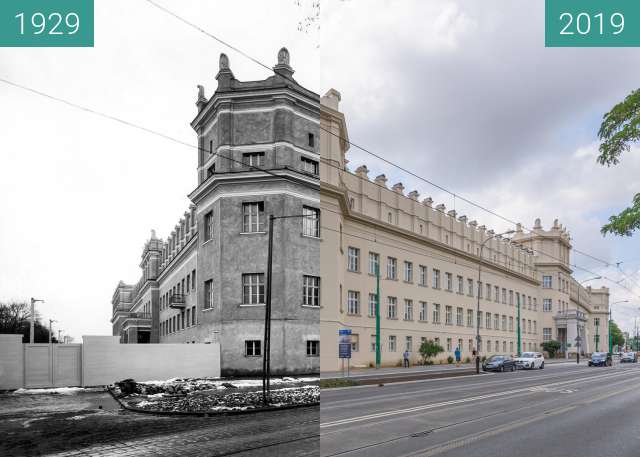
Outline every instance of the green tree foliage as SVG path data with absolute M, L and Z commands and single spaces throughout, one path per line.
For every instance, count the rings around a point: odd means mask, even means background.
M 554 358 L 561 347 L 561 343 L 559 341 L 555 340 L 552 340 L 541 343 L 541 348 L 548 353 L 550 358 Z
M 432 340 L 425 340 L 421 345 L 419 351 L 422 358 L 423 365 L 427 363 L 427 361 L 441 353 L 445 350 L 437 343 Z
M 29 342 L 30 324 L 30 305 L 25 302 L 10 302 L 4 303 L 0 302 L 0 334 L 22 334 L 24 343 Z M 40 318 L 36 313 L 34 328 L 34 343 L 49 343 L 49 329 L 41 323 Z M 58 342 L 54 336 L 51 341 Z
M 597 159 L 600 164 L 608 166 L 617 165 L 623 152 L 629 152 L 631 144 L 640 140 L 640 89 L 632 91 L 621 103 L 614 106 L 612 110 L 605 115 L 598 133 L 601 143 L 599 149 L 600 154 Z M 608 223 L 601 228 L 602 235 L 611 234 L 622 236 L 631 236 L 634 231 L 640 229 L 640 192 L 633 197 L 632 205 L 616 215 L 611 216 Z
M 625 338 L 622 332 L 618 326 L 614 321 L 611 321 L 610 328 L 612 345 L 622 347 L 625 343 Z

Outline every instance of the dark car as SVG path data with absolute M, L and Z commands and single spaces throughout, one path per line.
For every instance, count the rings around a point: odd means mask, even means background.
M 606 352 L 595 352 L 591 354 L 591 358 L 588 363 L 588 366 L 612 366 L 612 359 L 610 354 Z
M 637 363 L 637 353 L 635 352 L 626 352 L 622 354 L 620 361 L 622 363 Z
M 483 363 L 482 367 L 484 371 L 497 371 L 501 372 L 508 371 L 516 371 L 516 363 L 512 357 L 505 355 L 493 355 L 486 359 Z

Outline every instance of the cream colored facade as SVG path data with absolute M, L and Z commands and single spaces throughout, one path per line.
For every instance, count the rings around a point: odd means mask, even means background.
M 519 224 L 511 240 L 498 236 L 491 230 L 427 198 L 420 201 L 418 191 L 406 192 L 400 182 L 389 187 L 384 174 L 370 179 L 366 166 L 359 166 L 354 173 L 347 169 L 348 134 L 344 115 L 339 111 L 340 93 L 331 89 L 321 100 L 321 110 L 321 368 L 322 372 L 339 370 L 342 364 L 338 356 L 338 330 L 352 330 L 352 366 L 372 366 L 375 362 L 375 326 L 376 260 L 379 264 L 382 365 L 400 364 L 406 347 L 415 363 L 419 358 L 418 348 L 424 339 L 436 339 L 446 351 L 439 358 L 446 359 L 460 346 L 463 359 L 470 357 L 476 345 L 476 318 L 480 323 L 480 354 L 485 355 L 499 353 L 513 354 L 517 352 L 517 330 L 520 321 L 522 350 L 539 350 L 543 340 L 556 339 L 564 345 L 570 355 L 576 352 L 575 339 L 579 332 L 582 339 L 581 353 L 589 353 L 597 349 L 606 350 L 609 291 L 604 287 L 598 289 L 584 288 L 571 276 L 570 259 L 571 246 L 568 232 L 557 221 L 546 231 L 537 219 L 531 233 L 526 233 Z M 481 278 L 478 284 L 478 268 L 481 246 L 484 241 Z M 477 310 L 478 289 L 480 293 L 480 314 Z M 519 322 L 517 303 L 521 304 Z

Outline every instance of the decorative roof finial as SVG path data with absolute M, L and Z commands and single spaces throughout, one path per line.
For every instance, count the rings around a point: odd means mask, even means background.
M 277 61 L 277 65 L 273 68 L 276 73 L 287 78 L 291 78 L 294 72 L 290 65 L 290 56 L 289 52 L 286 47 L 282 47 L 278 52 Z
M 227 55 L 223 53 L 221 53 L 219 59 L 219 70 L 221 71 L 230 69 L 229 64 L 229 59 Z
M 289 52 L 286 47 L 283 47 L 279 50 L 278 55 L 278 65 L 287 65 L 287 67 L 290 63 L 290 56 Z

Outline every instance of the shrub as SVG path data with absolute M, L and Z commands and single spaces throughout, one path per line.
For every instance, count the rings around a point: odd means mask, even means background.
M 548 352 L 550 358 L 554 358 L 561 347 L 561 343 L 555 340 L 551 340 L 546 342 L 541 343 L 541 347 L 542 347 L 544 351 Z
M 447 362 L 450 364 L 452 364 L 454 362 L 454 358 L 452 356 L 448 356 L 447 358 Z
M 427 364 L 427 361 L 441 353 L 445 351 L 440 345 L 436 343 L 432 340 L 425 340 L 421 345 L 419 350 L 422 360 L 423 364 Z
M 464 363 L 470 363 L 471 361 L 470 357 L 466 357 L 464 360 Z

